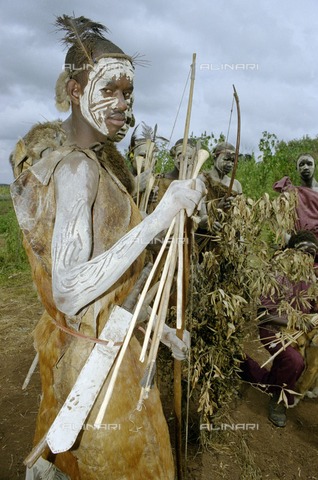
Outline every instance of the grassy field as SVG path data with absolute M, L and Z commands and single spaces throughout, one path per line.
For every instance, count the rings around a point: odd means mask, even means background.
M 5 275 L 5 276 L 10 272 L 25 270 L 29 268 L 25 253 L 22 244 L 22 237 L 20 229 L 17 222 L 10 194 L 9 186 L 0 186 L 0 276 Z

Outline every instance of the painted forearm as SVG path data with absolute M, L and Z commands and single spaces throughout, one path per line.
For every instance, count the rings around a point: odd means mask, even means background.
M 108 290 L 121 276 L 138 257 L 146 247 L 149 242 L 160 232 L 161 227 L 156 214 L 152 214 L 123 237 L 117 242 L 109 250 L 98 256 L 90 260 L 71 266 L 68 256 L 73 254 L 72 249 L 68 244 L 68 248 L 59 252 L 55 257 L 57 261 L 53 269 L 53 295 L 58 308 L 63 312 L 69 315 L 73 315 Z

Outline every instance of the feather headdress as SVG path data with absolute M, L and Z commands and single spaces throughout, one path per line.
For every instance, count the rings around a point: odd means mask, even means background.
M 66 112 L 70 107 L 70 99 L 67 94 L 66 87 L 70 79 L 84 70 L 88 70 L 88 67 L 96 64 L 101 57 L 114 57 L 128 59 L 134 67 L 135 64 L 144 65 L 148 63 L 144 60 L 139 60 L 140 56 L 136 54 L 132 57 L 125 54 L 120 48 L 105 37 L 104 34 L 109 32 L 108 28 L 102 24 L 93 21 L 83 16 L 77 17 L 67 15 L 63 15 L 56 18 L 55 25 L 58 31 L 66 32 L 61 42 L 69 48 L 65 59 L 64 70 L 60 75 L 57 81 L 55 91 L 56 106 L 58 110 Z M 99 54 L 102 50 L 102 55 Z
M 78 74 L 83 70 L 87 70 L 88 66 L 92 66 L 98 61 L 94 57 L 94 52 L 97 46 L 102 42 L 106 52 L 112 52 L 113 56 L 117 55 L 123 56 L 130 60 L 130 58 L 123 53 L 121 49 L 104 37 L 104 33 L 109 31 L 105 26 L 100 23 L 95 22 L 83 16 L 77 17 L 67 15 L 63 15 L 56 18 L 55 24 L 57 31 L 61 31 L 65 32 L 64 36 L 61 41 L 68 49 L 65 60 L 64 70 L 60 75 L 56 83 L 55 94 L 56 106 L 58 110 L 66 112 L 70 107 L 70 99 L 67 93 L 66 88 L 69 80 Z
M 102 41 L 104 42 L 106 46 L 105 50 L 112 54 L 121 54 L 125 55 L 120 48 L 104 37 L 104 33 L 108 33 L 109 31 L 106 26 L 82 16 L 77 18 L 66 15 L 58 16 L 55 23 L 58 31 L 64 31 L 65 34 L 61 41 L 68 48 L 68 52 L 66 56 L 66 68 L 72 69 L 72 64 L 75 64 L 76 70 L 84 64 L 94 65 L 97 59 L 93 57 L 93 53 L 98 43 Z
M 105 33 L 109 33 L 109 29 L 101 23 L 95 22 L 83 16 L 77 17 L 72 17 L 68 15 L 63 15 L 56 18 L 55 27 L 56 25 L 58 31 L 62 31 L 66 32 L 61 42 L 69 48 L 69 53 L 71 50 L 71 56 L 76 58 L 77 62 L 75 63 L 86 63 L 93 65 L 100 57 L 109 56 L 126 58 L 134 65 L 138 64 L 144 66 L 150 62 L 142 58 L 143 56 L 137 53 L 132 56 L 126 55 L 118 46 L 114 44 L 104 36 Z M 103 41 L 106 51 L 101 56 L 94 58 L 93 53 L 99 41 Z
M 165 138 L 157 135 L 157 125 L 155 125 L 154 129 L 146 124 L 147 123 L 143 122 L 141 124 L 141 132 L 142 133 L 138 134 L 138 129 L 140 126 L 140 124 L 137 125 L 134 130 L 132 134 L 129 149 L 130 154 L 136 147 L 138 145 L 142 143 L 146 143 L 147 139 L 148 140 L 155 143 L 158 139 L 159 140 L 163 142 L 168 142 L 168 139 Z

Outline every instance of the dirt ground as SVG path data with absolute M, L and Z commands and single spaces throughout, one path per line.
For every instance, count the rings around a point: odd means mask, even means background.
M 211 432 L 213 447 L 210 451 L 202 451 L 193 433 L 189 437 L 185 479 L 190 480 L 245 480 L 262 479 L 275 480 L 318 479 L 318 400 L 305 399 L 296 408 L 288 410 L 288 422 L 286 428 L 280 429 L 273 426 L 267 418 L 268 397 L 263 393 L 246 384 L 242 384 L 226 420 L 215 427 L 220 429 Z M 23 273 L 10 276 L 1 283 L 0 300 L 1 304 L 0 319 L 1 342 L 0 349 L 0 358 L 1 424 L 0 428 L 1 446 L 0 480 L 23 480 L 26 472 L 22 461 L 31 450 L 36 414 L 39 405 L 40 385 L 38 368 L 34 373 L 27 389 L 22 391 L 22 385 L 35 355 L 32 343 L 31 333 L 42 311 L 28 273 Z M 247 339 L 246 348 L 260 357 L 264 354 L 257 351 L 257 343 L 252 333 Z M 166 402 L 165 411 L 169 422 L 171 422 L 170 407 Z

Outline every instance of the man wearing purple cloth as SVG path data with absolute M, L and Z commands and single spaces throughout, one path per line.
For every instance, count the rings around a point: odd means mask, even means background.
M 273 185 L 274 190 L 279 192 L 290 191 L 296 191 L 298 196 L 298 204 L 296 208 L 297 218 L 295 226 L 295 231 L 304 230 L 309 230 L 315 233 L 318 239 L 318 183 L 314 177 L 315 171 L 315 160 L 310 154 L 302 154 L 297 161 L 297 171 L 299 172 L 301 179 L 301 186 L 294 186 L 287 175 Z
M 278 355 L 273 359 L 270 371 L 260 366 L 257 362 L 247 355 L 245 360 L 241 363 L 241 379 L 257 385 L 271 395 L 269 406 L 269 419 L 275 426 L 282 427 L 286 426 L 286 407 L 283 401 L 279 401 L 283 389 L 289 406 L 294 405 L 294 396 L 290 391 L 296 391 L 296 384 L 306 366 L 303 357 L 297 349 L 291 346 L 282 349 L 282 343 L 277 339 L 276 335 L 279 331 L 281 327 L 286 327 L 288 323 L 287 315 L 279 315 L 279 309 L 280 299 L 261 298 L 262 306 L 259 313 L 265 312 L 259 325 L 259 333 L 261 342 L 272 357 L 275 353 Z M 288 248 L 294 248 L 316 257 L 318 250 L 318 241 L 315 235 L 311 232 L 304 230 L 292 235 L 288 243 Z M 294 307 L 300 294 L 307 291 L 310 285 L 303 281 L 293 284 L 286 278 L 283 277 L 279 279 L 279 283 L 284 286 L 285 292 L 284 300 Z M 299 305 L 299 307 L 303 313 L 313 313 L 316 309 L 314 305 L 306 307 Z

